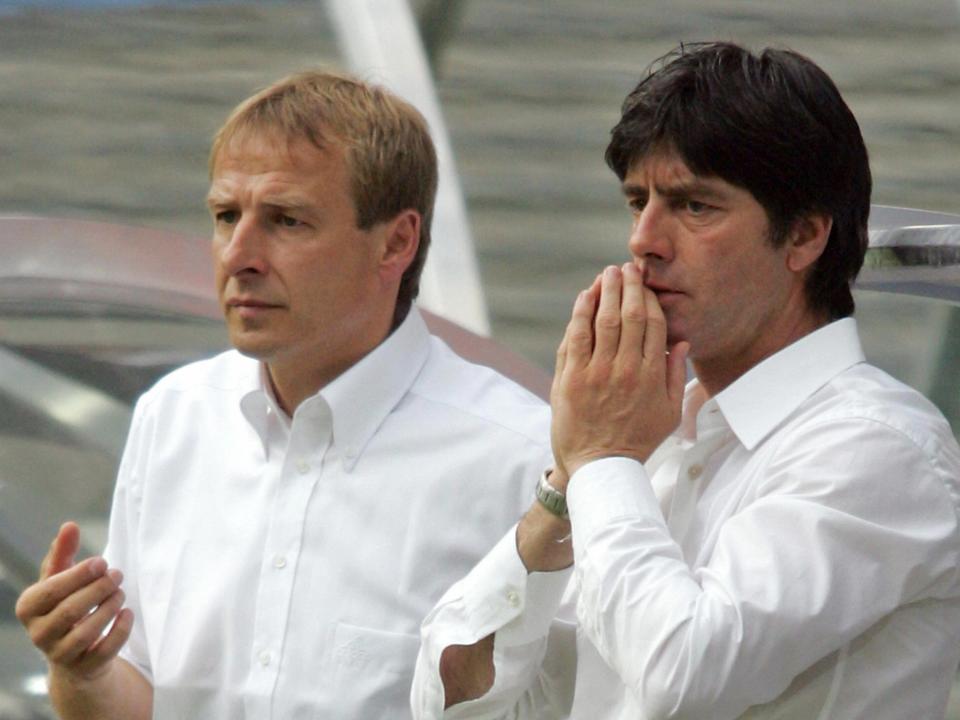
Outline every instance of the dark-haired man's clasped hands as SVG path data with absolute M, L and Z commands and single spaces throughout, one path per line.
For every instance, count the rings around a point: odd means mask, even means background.
M 584 463 L 604 457 L 621 456 L 644 462 L 679 424 L 686 376 L 685 361 L 690 344 L 682 340 L 668 348 L 666 319 L 654 292 L 643 283 L 644 265 L 643 260 L 605 268 L 590 287 L 577 296 L 569 323 L 558 350 L 551 396 L 552 413 L 552 442 L 556 464 L 546 480 L 557 492 L 565 495 L 570 478 Z M 531 571 L 557 570 L 573 563 L 572 543 L 556 541 L 569 533 L 569 525 L 561 518 L 535 505 L 518 526 L 518 546 L 525 565 Z

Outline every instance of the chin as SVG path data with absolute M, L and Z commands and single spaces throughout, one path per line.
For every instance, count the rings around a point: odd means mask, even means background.
M 230 333 L 230 339 L 231 345 L 241 354 L 247 357 L 262 361 L 269 361 L 275 353 L 276 349 L 275 344 L 262 339 Z

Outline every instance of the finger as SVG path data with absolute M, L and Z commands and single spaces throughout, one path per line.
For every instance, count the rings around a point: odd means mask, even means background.
M 558 385 L 562 376 L 566 361 L 566 332 L 557 350 L 555 364 L 555 368 L 551 384 L 550 395 L 551 401 L 558 391 Z
M 117 569 L 111 571 L 90 582 L 64 597 L 45 613 L 34 612 L 31 616 L 21 619 L 27 628 L 33 642 L 40 650 L 46 650 L 52 647 L 89 613 L 117 590 L 122 577 Z M 46 582 L 50 583 L 61 575 Z
M 595 334 L 595 346 L 593 356 L 600 360 L 609 362 L 615 357 L 620 343 L 621 323 L 622 274 L 619 268 L 612 266 L 605 268 L 603 273 L 599 303 L 594 324 Z
M 596 307 L 596 301 L 592 292 L 588 290 L 580 293 L 575 302 L 571 318 L 566 330 L 564 341 L 566 348 L 564 363 L 564 371 L 578 367 L 583 367 L 590 361 L 593 350 L 593 320 Z
M 642 258 L 635 258 L 632 263 L 638 270 L 641 276 L 643 280 L 646 272 L 646 259 Z
M 46 615 L 37 617 L 28 626 L 28 632 L 35 646 L 45 653 L 51 653 L 59 646 L 67 635 L 118 590 L 118 576 L 105 575 L 93 583 L 79 590 L 65 599 Z
M 80 530 L 76 523 L 69 521 L 62 525 L 53 541 L 47 554 L 41 564 L 40 579 L 44 579 L 74 566 L 74 559 L 79 547 Z
M 92 669 L 103 665 L 117 655 L 131 634 L 134 618 L 133 612 L 129 608 L 124 608 L 117 614 L 113 625 L 107 634 L 100 639 L 96 644 L 85 653 L 81 660 L 82 667 L 86 670 Z
M 690 347 L 688 342 L 678 342 L 671 348 L 668 359 L 667 380 L 667 392 L 672 401 L 678 403 L 682 401 L 686 384 L 686 360 Z
M 99 640 L 121 609 L 125 598 L 123 591 L 119 589 L 106 598 L 94 609 L 86 614 L 72 626 L 70 630 L 57 641 L 47 653 L 51 661 L 66 664 L 72 663 L 78 658 L 90 650 Z
M 648 288 L 643 287 L 645 302 L 645 312 L 646 316 L 643 341 L 643 356 L 646 361 L 659 363 L 665 361 L 667 330 L 666 318 L 654 292 Z
M 620 354 L 625 361 L 634 360 L 638 361 L 642 358 L 644 350 L 644 339 L 646 324 L 646 297 L 644 291 L 642 272 L 632 263 L 628 263 L 623 266 L 623 297 L 621 310 L 622 322 L 620 349 Z
M 571 323 L 568 324 L 556 354 L 555 369 L 551 385 L 550 394 L 551 405 L 559 392 L 559 384 L 563 376 L 563 373 L 567 363 L 568 349 L 568 339 L 571 329 Z M 595 304 L 596 300 L 599 296 L 599 287 L 601 274 L 598 274 L 589 288 L 579 294 L 574 304 L 574 310 L 576 310 L 576 303 L 580 300 L 580 296 L 586 293 L 592 300 Z
M 29 587 L 21 594 L 16 606 L 16 616 L 25 624 L 34 617 L 46 615 L 52 611 L 65 599 L 104 576 L 107 571 L 107 564 L 101 557 L 89 558 L 69 569 L 56 574 Z

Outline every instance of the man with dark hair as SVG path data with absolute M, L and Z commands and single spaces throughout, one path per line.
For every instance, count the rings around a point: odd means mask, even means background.
M 467 363 L 431 335 L 413 302 L 425 256 L 437 179 L 436 159 L 425 121 L 414 108 L 383 89 L 332 73 L 306 72 L 280 81 L 241 104 L 218 133 L 211 152 L 208 203 L 214 224 L 212 245 L 216 285 L 234 351 L 180 369 L 160 381 L 138 401 L 119 473 L 105 556 L 74 563 L 79 529 L 65 523 L 42 566 L 40 581 L 21 594 L 16 613 L 49 662 L 51 700 L 63 718 L 241 719 L 406 717 L 421 619 L 448 585 L 463 574 L 515 520 L 530 496 L 524 479 L 549 459 L 547 406 L 492 370 Z
M 926 399 L 863 361 L 849 289 L 865 255 L 871 181 L 866 150 L 857 124 L 831 80 L 811 61 L 793 52 L 768 50 L 758 56 L 730 43 L 685 46 L 669 56 L 629 94 L 607 151 L 634 218 L 629 244 L 634 261 L 605 271 L 578 297 L 558 355 L 552 397 L 554 467 L 539 480 L 536 501 L 520 522 L 464 580 L 452 587 L 425 621 L 412 699 L 416 717 L 710 718 L 867 719 L 942 718 L 960 653 L 960 451 L 946 421 Z M 689 357 L 697 378 L 684 389 L 684 364 Z

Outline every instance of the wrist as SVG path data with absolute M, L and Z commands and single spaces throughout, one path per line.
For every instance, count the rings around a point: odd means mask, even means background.
M 550 512 L 540 502 L 535 502 L 521 520 L 517 528 L 516 541 L 518 554 L 528 572 L 548 572 L 563 569 L 573 564 L 573 552 L 571 538 L 571 525 L 569 519 L 560 517 Z

